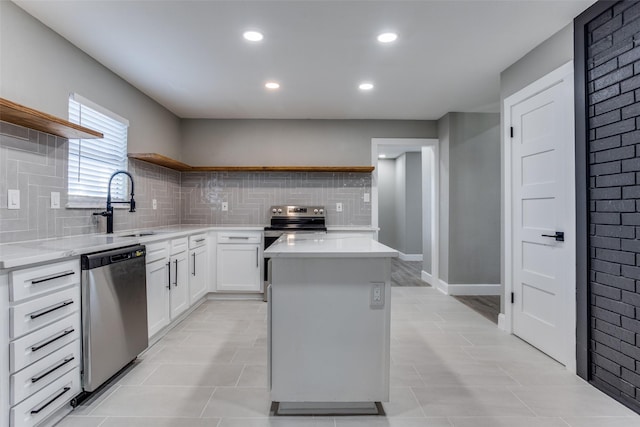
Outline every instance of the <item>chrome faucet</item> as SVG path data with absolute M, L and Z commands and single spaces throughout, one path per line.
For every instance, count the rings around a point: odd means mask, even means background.
M 94 213 L 92 215 L 98 215 L 103 216 L 107 218 L 107 229 L 106 234 L 113 234 L 113 210 L 112 203 L 120 203 L 129 204 L 130 208 L 129 212 L 135 212 L 134 187 L 134 183 L 132 175 L 128 171 L 120 170 L 113 173 L 110 178 L 108 184 L 108 191 L 106 205 L 106 210 L 102 212 Z M 119 174 L 126 174 L 129 178 L 131 182 L 131 197 L 129 201 L 111 201 L 111 184 L 114 177 Z

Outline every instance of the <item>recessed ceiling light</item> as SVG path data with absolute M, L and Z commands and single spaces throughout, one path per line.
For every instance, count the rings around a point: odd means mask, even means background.
M 386 154 L 379 154 L 379 156 L 377 157 L 382 158 L 386 158 Z
M 396 33 L 388 32 L 389 33 L 384 33 L 380 34 L 377 36 L 377 40 L 382 43 L 389 43 L 393 42 L 398 39 L 398 35 Z
M 271 89 L 276 89 L 280 88 L 280 84 L 276 82 L 267 82 L 265 85 L 266 88 Z
M 359 85 L 359 89 L 362 90 L 369 91 L 367 90 L 372 90 L 374 87 L 375 86 L 371 83 L 362 83 Z
M 263 34 L 259 32 L 255 31 L 247 31 L 243 33 L 243 36 L 246 40 L 255 42 L 260 41 L 264 38 Z

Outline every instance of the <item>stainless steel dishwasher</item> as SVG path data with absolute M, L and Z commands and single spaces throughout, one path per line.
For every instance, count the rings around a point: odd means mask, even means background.
M 92 392 L 137 357 L 148 346 L 145 259 L 145 245 L 136 245 L 82 256 L 82 278 L 81 282 L 82 298 L 83 371 L 82 378 L 84 392 Z

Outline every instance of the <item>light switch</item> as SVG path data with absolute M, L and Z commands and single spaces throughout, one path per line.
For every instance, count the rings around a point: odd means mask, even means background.
M 370 202 L 370 193 L 364 193 L 363 199 L 365 203 L 366 203 Z
M 228 211 L 228 202 L 222 202 L 221 209 L 222 207 L 222 211 Z
M 343 211 L 343 207 L 342 203 L 336 203 L 336 210 L 337 212 L 341 212 Z
M 157 210 L 157 199 L 152 199 L 152 208 L 153 210 Z
M 51 192 L 51 209 L 59 209 L 60 207 L 60 193 L 58 192 Z
M 8 192 L 8 209 L 13 210 L 20 209 L 20 190 L 14 189 L 9 189 Z

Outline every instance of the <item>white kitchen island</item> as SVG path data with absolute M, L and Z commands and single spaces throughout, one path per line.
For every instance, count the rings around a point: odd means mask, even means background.
M 269 384 L 272 401 L 279 403 L 278 414 L 313 413 L 376 413 L 379 406 L 374 403 L 389 400 L 390 337 L 390 290 L 391 258 L 399 256 L 396 251 L 369 238 L 336 234 L 292 234 L 283 236 L 265 251 L 265 256 L 271 257 L 269 299 Z

